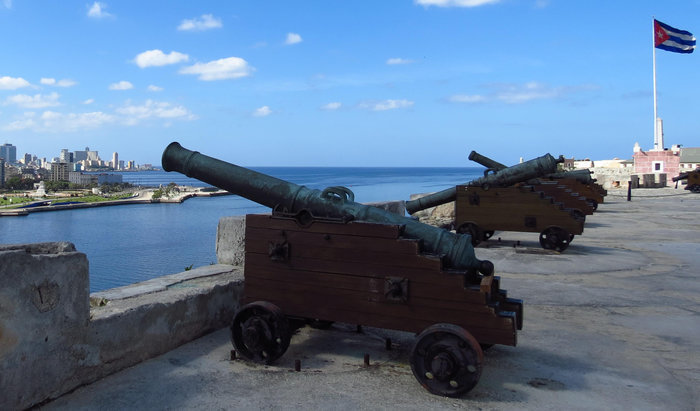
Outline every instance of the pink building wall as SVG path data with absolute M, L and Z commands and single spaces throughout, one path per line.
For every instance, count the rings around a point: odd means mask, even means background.
M 639 174 L 666 173 L 669 181 L 680 173 L 680 157 L 678 152 L 674 152 L 669 150 L 663 151 L 641 151 L 634 153 L 633 157 L 634 161 L 634 173 Z M 660 163 L 660 169 L 655 169 L 655 163 Z

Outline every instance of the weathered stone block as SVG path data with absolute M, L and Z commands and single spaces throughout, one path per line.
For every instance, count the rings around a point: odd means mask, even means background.
M 89 318 L 89 289 L 88 262 L 85 254 L 77 252 L 72 243 L 41 243 L 21 245 L 0 246 L 0 349 L 0 409 L 20 409 L 33 405 L 37 398 L 47 398 L 59 395 L 75 385 L 74 378 L 78 365 L 74 358 L 81 356 L 79 348 L 85 339 L 85 333 Z
M 232 216 L 230 217 L 224 217 L 220 219 L 217 229 L 216 251 L 217 257 L 218 264 L 226 264 L 240 266 L 244 266 L 245 244 L 245 216 Z

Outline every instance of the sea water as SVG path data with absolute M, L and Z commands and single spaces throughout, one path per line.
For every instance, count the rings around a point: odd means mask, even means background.
M 87 255 L 90 268 L 90 291 L 94 292 L 134 283 L 161 276 L 184 271 L 188 267 L 196 267 L 216 263 L 215 245 L 217 224 L 221 217 L 254 213 L 270 212 L 268 208 L 237 196 L 223 196 L 191 199 L 179 204 L 161 203 L 125 205 L 34 213 L 23 217 L 0 217 L 0 244 L 11 244 L 56 241 L 68 241 L 74 243 L 77 250 Z M 411 194 L 438 191 L 482 176 L 483 168 L 367 168 L 261 167 L 253 169 L 266 174 L 315 189 L 341 185 L 352 189 L 356 202 L 373 202 L 393 200 L 408 200 Z M 180 174 L 160 171 L 123 172 L 123 181 L 142 186 L 159 186 L 174 182 L 179 185 L 204 186 L 208 185 Z

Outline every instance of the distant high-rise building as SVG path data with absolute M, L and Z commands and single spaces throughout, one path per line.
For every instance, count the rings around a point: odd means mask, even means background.
M 24 156 L 24 164 L 27 165 L 31 163 L 32 161 L 32 155 L 28 153 L 25 153 Z
M 5 173 L 5 162 L 4 158 L 0 158 L 0 187 L 4 187 Z
M 118 154 L 117 152 L 113 152 L 112 161 L 112 166 L 115 170 L 120 168 L 119 167 Z
M 59 159 L 59 162 L 66 163 L 73 163 L 74 161 L 74 153 L 70 152 L 66 149 L 62 149 L 61 152 Z
M 74 161 L 77 162 L 87 160 L 87 154 L 89 150 L 89 147 L 86 147 L 84 151 L 75 151 L 74 154 Z
M 118 169 L 123 170 L 124 168 L 125 162 L 123 160 L 119 160 L 118 165 L 119 163 L 119 165 Z
M 6 162 L 11 164 L 16 163 L 17 159 L 16 158 L 16 147 L 11 144 L 7 143 L 0 146 L 0 158 L 3 158 Z
M 69 175 L 70 169 L 68 163 L 52 163 L 51 168 L 51 174 L 50 181 L 69 181 Z

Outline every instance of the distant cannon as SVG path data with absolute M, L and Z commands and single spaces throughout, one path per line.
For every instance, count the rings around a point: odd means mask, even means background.
M 487 188 L 491 187 L 505 187 L 537 177 L 552 173 L 556 171 L 557 164 L 563 162 L 563 159 L 556 159 L 549 154 L 512 166 L 497 170 L 492 173 L 487 169 L 484 176 L 464 184 L 466 186 Z M 457 190 L 455 186 L 448 189 L 406 202 L 406 208 L 408 212 L 412 214 L 418 211 L 450 202 L 455 200 L 457 196 Z
M 555 172 L 541 176 L 548 179 L 558 179 L 571 178 L 585 184 L 590 184 L 595 182 L 596 180 L 590 177 L 591 171 L 588 169 L 584 169 L 580 170 L 565 171 Z M 508 167 L 474 151 L 472 151 L 468 158 L 473 161 L 486 167 L 488 171 L 499 171 Z
M 677 182 L 685 180 L 687 181 L 685 189 L 693 192 L 700 193 L 700 168 L 694 170 L 686 172 L 681 173 L 677 176 L 672 178 L 672 181 Z

